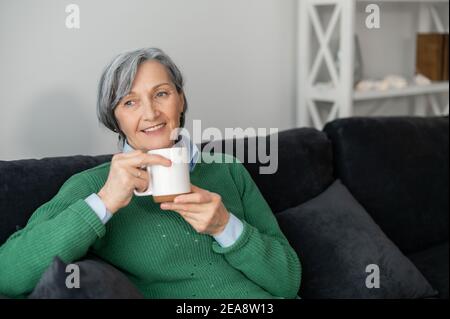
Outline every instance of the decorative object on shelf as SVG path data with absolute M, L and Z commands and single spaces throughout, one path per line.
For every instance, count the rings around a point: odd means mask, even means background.
M 390 89 L 401 89 L 405 88 L 409 85 L 407 81 L 404 77 L 397 75 L 388 75 L 382 80 L 378 81 L 369 79 L 360 81 L 356 86 L 355 90 L 359 92 L 372 90 L 379 91 L 386 91 Z
M 356 88 L 355 86 L 356 91 L 369 91 L 374 89 L 374 85 L 375 81 L 366 79 L 365 80 L 361 80 L 361 81 L 357 83 Z
M 421 86 L 430 85 L 432 83 L 430 79 L 425 76 L 421 74 L 416 74 L 416 76 L 414 78 L 414 83 L 417 85 Z
M 408 86 L 408 82 L 407 81 L 404 77 L 396 75 L 389 75 L 385 77 L 383 81 L 387 82 L 390 88 L 397 89 L 402 89 L 407 87 Z

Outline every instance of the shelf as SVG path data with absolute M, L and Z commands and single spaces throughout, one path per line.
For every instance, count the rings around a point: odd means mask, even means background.
M 401 89 L 391 89 L 384 91 L 354 91 L 353 96 L 353 100 L 357 101 L 388 98 L 401 97 L 413 96 L 420 95 L 442 93 L 449 93 L 449 81 L 444 82 L 438 82 L 427 85 L 414 85 Z M 327 102 L 334 102 L 336 99 L 336 90 L 331 88 L 316 88 L 311 89 L 311 97 L 313 100 Z
M 417 6 L 414 11 L 408 10 L 409 14 L 413 13 L 413 19 L 417 21 L 417 30 L 432 28 L 431 22 L 439 32 L 448 32 L 448 24 L 443 24 L 439 14 L 448 15 L 448 8 L 449 0 L 300 0 L 298 7 L 298 55 L 297 71 L 298 83 L 297 106 L 297 123 L 300 127 L 312 125 L 318 129 L 322 129 L 325 123 L 338 118 L 350 117 L 354 115 L 355 103 L 362 101 L 379 101 L 383 99 L 422 96 L 426 97 L 426 103 L 421 103 L 415 99 L 411 101 L 417 113 L 429 114 L 425 111 L 430 107 L 431 112 L 435 115 L 448 114 L 448 103 L 437 98 L 437 94 L 449 94 L 449 81 L 435 82 L 428 85 L 413 85 L 400 89 L 391 89 L 384 91 L 354 91 L 354 63 L 355 29 L 356 15 L 361 9 L 358 4 L 366 5 L 372 3 L 381 5 L 396 4 L 409 4 Z M 332 48 L 336 46 L 332 38 L 337 32 L 340 51 L 340 61 L 335 61 Z M 323 12 L 319 9 L 326 4 L 331 13 L 330 18 L 321 21 Z M 324 65 L 330 77 L 330 83 L 322 82 L 320 75 Z M 332 108 L 325 108 L 319 102 L 328 102 L 332 104 Z M 412 26 L 411 31 L 411 37 L 415 37 L 416 31 Z M 319 44 L 317 50 L 311 50 L 316 46 L 311 43 Z M 441 107 L 442 102 L 447 104 Z M 325 20 L 329 22 L 324 25 Z
M 429 94 L 444 93 L 449 92 L 449 82 L 438 82 L 427 85 L 414 85 L 401 89 L 392 89 L 384 91 L 378 91 L 354 92 L 353 97 L 355 101 L 375 99 L 386 98 L 411 96 Z

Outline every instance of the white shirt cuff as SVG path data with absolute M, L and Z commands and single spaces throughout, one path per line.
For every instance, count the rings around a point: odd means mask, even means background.
M 104 224 L 106 224 L 112 216 L 112 215 L 106 208 L 103 202 L 97 194 L 93 193 L 85 199 L 85 202 L 89 205 L 99 218 L 102 222 Z
M 218 235 L 213 236 L 220 246 L 224 247 L 228 247 L 234 244 L 243 232 L 243 224 L 236 216 L 229 212 L 230 216 L 228 222 L 223 231 Z

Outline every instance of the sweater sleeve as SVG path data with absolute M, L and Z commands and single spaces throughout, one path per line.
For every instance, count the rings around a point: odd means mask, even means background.
M 105 234 L 105 227 L 89 205 L 83 200 L 93 192 L 89 185 L 82 175 L 76 174 L 66 181 L 55 197 L 37 209 L 33 214 L 24 228 L 12 234 L 0 248 L 0 293 L 12 297 L 22 297 L 32 291 L 45 270 L 51 263 L 54 257 L 58 256 L 65 262 L 71 262 L 84 256 L 95 240 Z
M 241 196 L 244 208 L 244 228 L 242 234 L 232 246 L 223 247 L 213 242 L 213 249 L 216 253 L 223 254 L 227 261 L 234 267 L 238 269 L 254 282 L 276 297 L 295 298 L 299 290 L 301 277 L 301 265 L 297 255 L 281 231 L 271 210 L 245 167 L 236 159 L 237 163 L 231 164 L 231 172 Z

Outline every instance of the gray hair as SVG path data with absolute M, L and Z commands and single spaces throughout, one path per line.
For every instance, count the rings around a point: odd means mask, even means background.
M 148 60 L 155 60 L 162 64 L 166 69 L 170 77 L 178 92 L 183 94 L 185 104 L 180 119 L 180 128 L 184 127 L 185 115 L 188 105 L 183 89 L 184 83 L 181 72 L 168 55 L 158 48 L 144 48 L 136 50 L 122 53 L 116 56 L 105 68 L 101 76 L 98 88 L 97 107 L 97 115 L 100 122 L 106 127 L 115 132 L 119 133 L 119 147 L 122 147 L 126 137 L 120 129 L 114 114 L 114 111 L 120 100 L 129 93 L 139 65 Z

